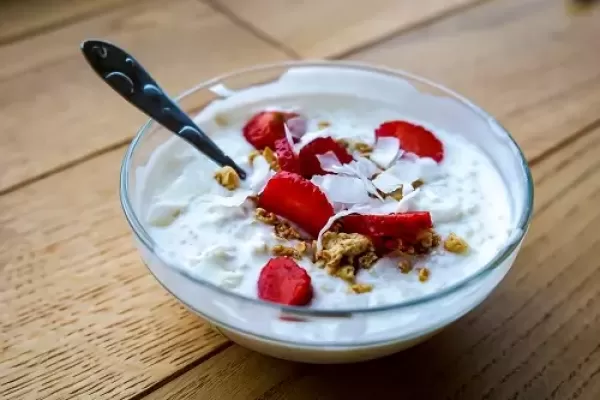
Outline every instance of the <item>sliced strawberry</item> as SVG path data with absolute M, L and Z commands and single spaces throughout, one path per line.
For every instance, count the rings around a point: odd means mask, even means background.
M 430 212 L 410 212 L 408 213 L 398 213 L 386 215 L 364 215 L 354 214 L 346 216 L 340 219 L 342 226 L 342 231 L 350 233 L 359 233 L 371 238 L 375 247 L 379 250 L 389 250 L 395 247 L 399 239 L 405 244 L 415 244 L 417 236 L 420 232 L 433 227 Z
M 377 137 L 395 137 L 399 139 L 401 147 L 404 151 L 415 154 L 420 157 L 428 157 L 433 159 L 437 162 L 441 162 L 444 156 L 444 152 L 443 145 L 439 139 L 431 132 L 423 127 L 404 121 L 389 121 L 382 124 L 376 129 L 375 133 Z
M 265 300 L 282 304 L 299 306 L 308 304 L 311 300 L 313 295 L 313 291 L 311 283 L 311 279 L 307 272 L 294 261 L 287 257 L 277 257 L 270 260 L 261 270 L 257 284 L 259 298 Z
M 285 171 L 280 171 L 269 180 L 265 188 L 259 197 L 258 206 L 268 211 L 285 218 L 296 224 L 313 237 L 317 237 L 319 232 L 327 222 L 330 217 L 334 214 L 332 206 L 325 195 L 318 187 L 308 180 L 297 174 Z
M 303 176 L 309 178 L 315 175 L 325 175 L 326 173 L 321 167 L 317 155 L 326 153 L 332 151 L 337 157 L 342 164 L 350 163 L 353 159 L 346 149 L 330 137 L 320 137 L 322 138 L 317 138 L 307 144 L 300 150 L 298 158 L 299 158 Z
M 284 137 L 275 141 L 274 148 L 275 146 L 275 152 L 277 156 L 277 160 L 281 170 L 295 173 L 300 174 L 301 172 L 300 164 L 298 158 L 294 152 L 288 140 Z
M 285 132 L 284 123 L 289 119 L 297 116 L 298 114 L 275 111 L 264 111 L 255 115 L 247 122 L 243 128 L 243 134 L 247 141 L 257 149 L 262 150 L 266 147 L 274 148 L 275 142 L 278 139 L 285 137 Z

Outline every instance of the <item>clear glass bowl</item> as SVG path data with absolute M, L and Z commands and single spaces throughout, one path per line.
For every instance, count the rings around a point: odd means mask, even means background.
M 353 63 L 331 62 L 290 62 L 251 68 L 219 77 L 192 88 L 178 98 L 180 106 L 191 115 L 197 114 L 213 101 L 222 98 L 213 87 L 220 84 L 234 92 L 269 83 L 280 83 L 280 78 L 291 71 L 306 77 L 316 70 L 342 82 L 355 76 L 373 76 L 387 89 L 394 88 L 394 96 L 405 96 L 405 105 L 418 114 L 423 109 L 423 119 L 435 119 L 432 123 L 451 132 L 463 135 L 487 153 L 501 174 L 509 190 L 515 232 L 506 246 L 486 265 L 471 275 L 435 293 L 395 304 L 371 308 L 344 310 L 330 310 L 283 306 L 241 296 L 186 273 L 184 269 L 168 262 L 139 217 L 139 203 L 136 199 L 137 168 L 146 164 L 151 153 L 173 135 L 150 120 L 140 130 L 128 149 L 121 168 L 120 197 L 125 215 L 134 233 L 136 244 L 146 265 L 163 287 L 191 310 L 210 322 L 228 337 L 245 346 L 276 357 L 309 362 L 349 362 L 375 358 L 392 353 L 422 341 L 471 310 L 488 296 L 507 273 L 514 261 L 530 222 L 533 202 L 533 186 L 529 169 L 521 151 L 511 136 L 495 119 L 463 97 L 442 86 L 405 72 Z M 431 113 L 431 105 L 438 107 L 436 113 Z M 376 88 L 370 94 L 383 92 Z

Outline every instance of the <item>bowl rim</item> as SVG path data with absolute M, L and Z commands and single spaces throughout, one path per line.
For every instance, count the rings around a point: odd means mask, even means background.
M 258 65 L 229 72 L 205 81 L 192 87 L 174 98 L 177 102 L 198 91 L 209 88 L 223 80 L 229 79 L 240 75 L 273 69 L 323 67 L 340 68 L 373 72 L 397 78 L 406 79 L 434 88 L 458 100 L 481 117 L 495 124 L 499 132 L 507 137 L 516 150 L 525 178 L 525 193 L 522 201 L 524 205 L 523 211 L 519 217 L 515 231 L 506 245 L 484 266 L 450 285 L 432 293 L 394 303 L 373 307 L 333 309 L 283 305 L 245 296 L 226 289 L 188 273 L 184 267 L 179 267 L 163 258 L 156 250 L 160 248 L 143 226 L 136 214 L 129 196 L 129 181 L 131 160 L 138 144 L 144 136 L 156 123 L 149 119 L 138 131 L 128 147 L 122 162 L 120 173 L 120 203 L 126 218 L 136 238 L 164 264 L 178 274 L 198 284 L 225 296 L 261 307 L 267 307 L 289 315 L 301 317 L 347 317 L 353 314 L 371 314 L 405 308 L 434 301 L 450 295 L 486 276 L 505 261 L 519 246 L 527 232 L 533 213 L 534 189 L 532 175 L 522 150 L 507 129 L 488 113 L 463 96 L 444 86 L 417 75 L 398 69 L 358 62 L 338 61 L 285 61 Z

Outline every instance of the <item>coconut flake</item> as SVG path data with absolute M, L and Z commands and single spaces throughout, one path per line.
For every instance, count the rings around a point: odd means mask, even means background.
M 305 146 L 309 143 L 318 138 L 332 137 L 330 130 L 327 128 L 324 129 L 305 133 L 300 139 L 300 141 L 294 145 L 294 151 L 297 153 Z
M 358 204 L 368 202 L 370 198 L 362 182 L 359 178 L 339 175 L 325 175 L 318 185 L 325 194 L 331 203 L 342 203 L 350 205 Z
M 372 180 L 372 184 L 378 189 L 382 192 L 388 194 L 403 186 L 404 182 L 396 177 L 396 176 L 393 172 L 389 170 L 385 170 Z
M 356 166 L 357 171 L 361 174 L 369 178 L 370 178 L 374 175 L 380 171 L 376 164 L 367 158 L 362 156 L 356 156 L 354 162 Z
M 331 151 L 321 154 L 317 154 L 316 156 L 319 162 L 321 167 L 324 171 L 329 172 L 337 173 L 341 169 L 342 165 L 335 153 Z
M 306 134 L 307 128 L 307 120 L 302 117 L 298 116 L 289 119 L 285 124 L 289 130 L 292 137 L 296 138 L 300 138 Z
M 400 147 L 400 142 L 397 138 L 391 137 L 380 137 L 377 141 L 375 146 L 370 156 L 371 161 L 372 161 L 376 164 L 383 169 L 387 168 L 395 161 L 396 161 L 401 154 Z
M 294 150 L 294 142 L 293 137 L 291 131 L 287 125 L 287 124 L 284 123 L 284 127 L 285 137 L 289 144 L 292 150 L 293 152 Z

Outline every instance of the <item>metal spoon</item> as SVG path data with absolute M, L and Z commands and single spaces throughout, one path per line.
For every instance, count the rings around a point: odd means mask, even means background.
M 242 179 L 246 179 L 246 173 L 213 142 L 176 104 L 158 85 L 144 68 L 129 54 L 115 45 L 99 40 L 86 40 L 80 46 L 87 61 L 102 80 L 128 101 L 151 118 L 192 145 L 219 165 L 232 167 Z

